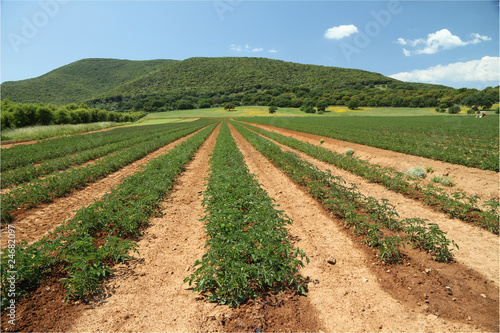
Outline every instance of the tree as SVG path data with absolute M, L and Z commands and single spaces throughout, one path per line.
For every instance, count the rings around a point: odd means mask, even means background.
M 37 108 L 36 113 L 36 119 L 38 124 L 43 125 L 48 125 L 52 122 L 53 118 L 53 114 L 51 110 L 46 106 L 41 106 Z
M 445 109 L 449 106 L 445 103 L 441 103 L 435 110 L 438 112 L 443 113 L 447 110 Z
M 328 106 L 328 102 L 325 100 L 321 100 L 317 102 L 316 107 L 318 111 L 319 112 L 323 113 L 322 112 L 326 111 L 326 109 Z
M 276 113 L 276 112 L 278 109 L 278 107 L 273 105 L 271 106 L 269 106 L 269 113 L 272 114 Z
M 18 105 L 15 105 L 13 109 L 12 118 L 10 124 L 10 125 L 15 127 L 18 128 L 24 127 L 29 125 L 29 121 L 25 112 L 24 108 Z
M 483 107 L 483 109 L 489 109 L 496 101 L 495 102 L 495 97 L 486 94 L 482 92 L 478 92 L 468 96 L 462 100 L 462 104 L 463 104 L 477 111 L 479 107 Z
M 314 107 L 310 106 L 306 106 L 303 111 L 306 113 L 315 113 L 316 111 Z
M 456 106 L 449 107 L 448 109 L 448 113 L 451 114 L 458 114 L 460 111 L 461 110 L 460 107 L 455 105 Z
M 198 106 L 200 109 L 205 108 L 209 108 L 213 105 L 210 103 L 212 103 L 210 99 L 202 99 L 198 102 Z
M 358 108 L 359 104 L 359 100 L 355 99 L 350 99 L 348 103 L 347 101 L 347 107 L 352 110 L 356 110 L 354 109 Z
M 235 109 L 236 108 L 235 104 L 231 103 L 225 103 L 224 105 L 224 109 L 230 111 Z
M 67 110 L 63 108 L 61 108 L 54 112 L 54 119 L 53 119 L 55 124 L 67 124 L 71 123 L 71 118 Z

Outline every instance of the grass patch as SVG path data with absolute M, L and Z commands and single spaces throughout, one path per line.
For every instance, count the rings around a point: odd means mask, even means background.
M 107 122 L 98 122 L 100 123 L 78 124 L 50 125 L 46 126 L 35 126 L 12 129 L 7 129 L 2 131 L 1 136 L 1 141 L 14 140 L 37 140 L 80 133 L 108 128 L 123 125 L 123 123 Z
M 421 178 L 425 178 L 426 176 L 426 172 L 423 166 L 417 166 L 412 169 L 409 169 L 405 171 L 405 175 L 406 174 L 410 176 Z
M 452 187 L 456 184 L 455 183 L 451 178 L 436 175 L 431 178 L 432 183 L 433 182 L 434 182 L 442 184 L 443 186 Z

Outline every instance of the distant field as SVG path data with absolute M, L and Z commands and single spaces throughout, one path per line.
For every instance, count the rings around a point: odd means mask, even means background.
M 169 123 L 178 122 L 184 122 L 191 121 L 195 118 L 175 118 L 157 117 L 155 112 L 155 114 L 150 114 L 142 119 L 135 123 L 130 124 L 129 126 L 136 126 L 153 125 Z
M 301 111 L 297 108 L 279 108 L 276 114 L 269 114 L 267 106 L 240 106 L 234 111 L 225 111 L 222 107 L 216 108 L 185 110 L 170 111 L 166 112 L 152 113 L 146 116 L 141 122 L 147 122 L 147 124 L 153 124 L 148 121 L 156 120 L 155 124 L 166 122 L 170 122 L 170 119 L 212 117 L 220 118 L 231 117 L 280 117 L 284 116 L 312 117 L 362 116 L 449 116 L 449 113 L 438 113 L 432 108 L 392 108 L 388 107 L 380 108 L 362 108 L 355 110 L 350 110 L 344 106 L 337 106 L 329 107 L 325 113 L 321 114 L 307 114 Z M 462 113 L 466 112 L 463 109 Z

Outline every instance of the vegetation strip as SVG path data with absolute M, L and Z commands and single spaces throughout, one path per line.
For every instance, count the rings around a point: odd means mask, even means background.
M 416 248 L 420 248 L 431 253 L 434 260 L 442 262 L 450 262 L 453 258 L 451 246 L 456 246 L 454 242 L 446 238 L 444 232 L 434 223 L 427 224 L 425 220 L 417 218 L 398 220 L 398 215 L 393 206 L 386 199 L 379 202 L 372 197 L 367 197 L 360 193 L 355 186 L 348 187 L 342 178 L 334 176 L 329 172 L 324 172 L 318 169 L 308 162 L 301 159 L 294 153 L 281 150 L 277 145 L 240 125 L 234 124 L 238 131 L 261 153 L 283 171 L 295 182 L 302 186 L 333 215 L 343 219 L 345 226 L 352 227 L 354 232 L 365 237 L 364 243 L 379 250 L 378 258 L 384 262 L 395 263 L 401 262 L 402 256 L 398 246 L 408 243 Z
M 193 290 L 208 295 L 208 300 L 231 306 L 238 306 L 248 299 L 252 299 L 270 291 L 275 292 L 293 288 L 300 294 L 305 294 L 306 288 L 302 277 L 297 273 L 299 268 L 304 266 L 302 260 L 310 261 L 302 250 L 293 248 L 287 238 L 286 225 L 293 222 L 281 211 L 276 210 L 272 200 L 260 186 L 254 175 L 249 173 L 247 168 L 226 123 L 224 123 L 220 131 L 211 160 L 211 173 L 203 201 L 207 214 L 203 220 L 205 224 L 208 238 L 206 245 L 208 250 L 201 260 L 197 260 L 194 265 L 197 270 L 183 281 L 196 285 Z
M 119 169 L 171 142 L 196 131 L 207 125 L 207 121 L 201 121 L 178 131 L 168 132 L 154 140 L 144 142 L 128 149 L 109 155 L 95 163 L 84 167 L 71 169 L 46 178 L 34 181 L 30 184 L 26 184 L 14 189 L 8 193 L 2 195 L 1 210 L 1 219 L 2 223 L 13 221 L 13 212 L 19 208 L 28 208 L 35 207 L 40 203 L 49 202 L 55 198 L 63 196 L 77 189 L 85 186 L 89 183 L 94 182 Z
M 10 303 L 13 299 L 24 295 L 38 285 L 52 271 L 56 271 L 62 266 L 67 275 L 62 281 L 66 289 L 66 301 L 71 297 L 84 298 L 98 292 L 99 284 L 113 272 L 110 266 L 115 262 L 128 260 L 130 250 L 136 251 L 136 244 L 130 238 L 140 235 L 141 229 L 147 225 L 149 218 L 159 213 L 162 200 L 172 187 L 177 176 L 217 125 L 213 124 L 178 145 L 168 153 L 149 162 L 142 171 L 124 179 L 122 183 L 105 195 L 103 199 L 79 210 L 75 217 L 62 226 L 58 227 L 52 235 L 28 246 L 24 240 L 18 246 L 10 245 L 2 254 L 1 269 L 2 299 L 2 307 Z M 14 298 L 10 293 L 9 288 L 12 276 L 16 279 Z
M 335 117 L 309 118 L 305 117 L 297 118 L 288 117 L 274 118 L 243 118 L 242 120 L 318 135 L 399 152 L 486 170 L 499 171 L 499 132 L 498 117 L 493 115 L 484 122 L 472 117 L 459 117 L 455 118 L 434 116 L 411 117 L 411 121 L 406 117 Z
M 468 196 L 462 192 L 456 192 L 451 197 L 442 190 L 430 184 L 423 187 L 418 184 L 416 177 L 408 176 L 391 168 L 383 167 L 368 162 L 355 157 L 337 153 L 328 149 L 276 133 L 271 132 L 249 125 L 244 125 L 252 130 L 280 143 L 302 152 L 312 157 L 340 168 L 359 176 L 371 182 L 380 184 L 388 189 L 424 203 L 431 206 L 434 210 L 446 213 L 452 218 L 457 218 L 467 222 L 473 223 L 495 234 L 499 234 L 499 218 L 498 214 L 499 204 L 498 200 L 489 200 L 483 205 L 489 209 L 482 210 L 477 206 L 478 196 Z

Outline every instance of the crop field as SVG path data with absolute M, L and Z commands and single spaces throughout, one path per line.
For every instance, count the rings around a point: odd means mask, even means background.
M 267 110 L 258 107 L 233 112 L 208 110 L 206 119 L 203 114 L 159 113 L 144 118 L 140 126 L 125 126 L 101 132 L 52 139 L 1 149 L 1 236 L 2 331 L 103 331 L 107 332 L 142 331 L 283 331 L 400 332 L 441 331 L 446 332 L 499 331 L 499 242 L 498 115 L 482 119 L 464 116 L 378 116 L 374 110 L 369 117 L 345 116 L 340 108 L 329 109 L 332 116 L 299 117 L 292 108 L 279 117 L 259 117 Z
M 472 167 L 495 171 L 499 171 L 499 130 L 498 115 L 482 119 L 477 119 L 473 117 L 461 117 L 457 118 L 443 117 L 414 117 L 410 119 L 403 117 L 338 118 L 312 118 L 302 119 L 286 118 L 268 119 L 260 118 L 252 120 L 261 124 L 271 124 L 275 126 L 361 144 L 429 158 Z

